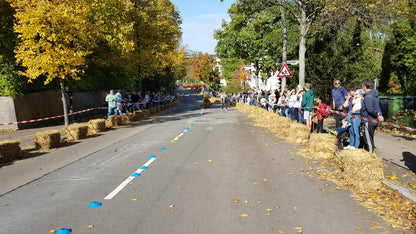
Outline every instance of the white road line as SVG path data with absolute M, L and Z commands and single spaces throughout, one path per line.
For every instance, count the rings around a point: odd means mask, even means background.
M 127 179 L 123 181 L 120 185 L 104 198 L 105 200 L 109 200 L 113 198 L 115 196 L 126 186 L 135 178 L 131 174 Z M 152 162 L 156 160 L 156 158 L 152 158 L 146 162 L 143 166 L 144 166 L 148 167 Z M 140 169 L 141 167 L 139 169 L 132 173 L 132 174 L 136 173 L 140 174 L 143 170 L 144 169 Z

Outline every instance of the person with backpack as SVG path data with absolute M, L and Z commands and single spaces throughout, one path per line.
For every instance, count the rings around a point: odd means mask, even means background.
M 318 95 L 315 99 L 315 101 L 317 104 L 317 116 L 318 122 L 317 126 L 316 133 L 322 133 L 326 132 L 323 127 L 324 119 L 328 117 L 330 115 L 331 111 L 330 112 L 331 108 L 328 105 L 322 102 L 322 98 L 319 96 Z

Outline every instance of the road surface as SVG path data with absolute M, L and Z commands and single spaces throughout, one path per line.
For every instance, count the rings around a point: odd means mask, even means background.
M 90 138 L 75 144 L 54 150 L 43 155 L 0 168 L 0 207 L 0 233 L 44 233 L 65 228 L 75 233 L 268 233 L 295 233 L 299 231 L 306 233 L 356 233 L 358 228 L 364 233 L 401 233 L 384 224 L 381 218 L 357 204 L 346 190 L 337 190 L 334 183 L 319 180 L 312 172 L 317 165 L 305 164 L 306 158 L 296 155 L 298 147 L 270 134 L 267 130 L 252 126 L 246 114 L 241 113 L 234 109 L 221 112 L 219 106 L 201 111 L 200 106 L 201 96 L 185 96 L 180 107 L 163 113 L 157 117 L 134 126 L 107 132 L 100 136 Z M 92 209 L 88 206 L 97 201 L 101 206 Z M 380 222 L 379 229 L 372 228 L 372 222 Z M 136 177 L 129 177 L 135 173 L 141 174 Z M 125 186 L 118 187 L 124 182 Z

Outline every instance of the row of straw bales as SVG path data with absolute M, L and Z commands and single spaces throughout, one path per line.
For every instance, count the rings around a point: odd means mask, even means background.
M 66 130 L 68 142 L 75 141 L 104 132 L 107 128 L 111 128 L 143 119 L 149 118 L 151 114 L 156 114 L 164 110 L 177 106 L 180 102 L 176 101 L 176 102 L 148 109 L 135 111 L 132 113 L 127 113 L 123 114 L 123 118 L 118 115 L 114 115 L 110 116 L 108 121 L 101 119 L 92 119 L 87 123 L 75 124 L 69 125 Z M 61 132 L 54 130 L 50 131 L 38 132 L 35 137 L 35 144 L 37 150 L 46 151 L 60 146 L 62 142 L 61 137 Z M 6 163 L 21 158 L 22 152 L 20 145 L 20 141 L 16 140 L 8 140 L 6 141 L 0 142 L 0 163 Z
M 337 141 L 336 137 L 330 134 L 318 133 L 320 134 L 310 133 L 310 129 L 306 126 L 290 121 L 290 119 L 257 107 L 240 103 L 235 104 L 239 110 L 250 114 L 249 117 L 253 119 L 255 125 L 269 129 L 275 135 L 286 138 L 290 142 L 298 144 L 304 147 L 301 153 L 305 156 L 314 159 L 331 159 L 335 157 L 337 153 L 340 156 L 342 175 L 344 179 L 344 185 L 351 186 L 362 191 L 374 190 L 380 188 L 384 177 L 382 160 L 374 154 L 363 150 L 346 150 L 338 151 L 336 145 Z

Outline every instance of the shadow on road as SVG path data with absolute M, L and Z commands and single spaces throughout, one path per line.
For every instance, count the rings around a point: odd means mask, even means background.
M 416 173 L 416 156 L 413 154 L 409 152 L 404 152 L 402 153 L 403 159 L 400 161 L 404 162 L 404 163 L 409 169 L 410 170 L 414 173 Z

